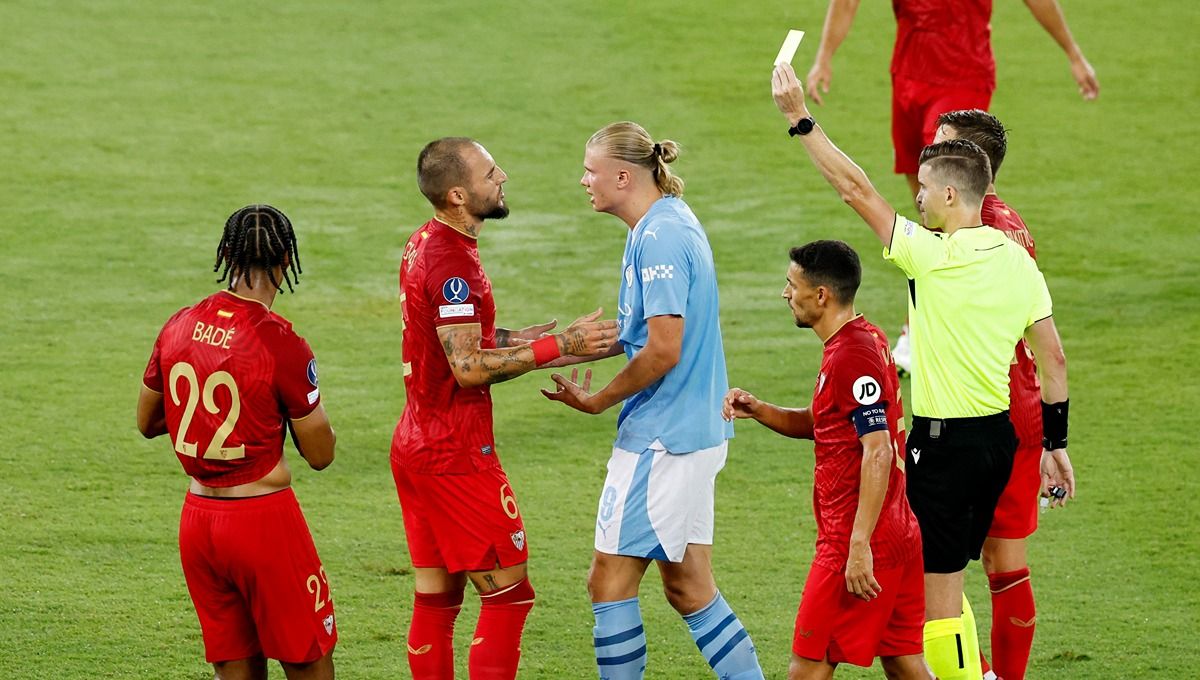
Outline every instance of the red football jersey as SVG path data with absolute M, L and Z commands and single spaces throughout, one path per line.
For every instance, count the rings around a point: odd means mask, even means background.
M 898 375 L 884 333 L 859 315 L 835 332 L 827 341 L 811 407 L 814 420 L 815 462 L 813 503 L 817 526 L 817 545 L 813 563 L 838 571 L 844 570 L 858 502 L 863 448 L 855 419 L 868 419 L 870 429 L 883 429 L 883 416 L 893 445 L 893 463 L 884 502 L 871 541 L 875 569 L 887 569 L 900 566 L 920 549 L 919 528 L 906 497 L 903 464 L 905 446 L 904 419 Z
M 493 438 L 492 404 L 489 386 L 463 388 L 457 383 L 436 330 L 442 326 L 479 323 L 482 333 L 481 348 L 495 348 L 495 306 L 491 285 L 481 265 L 476 240 L 435 219 L 413 232 L 405 248 L 400 269 L 401 308 L 403 323 L 402 352 L 406 403 L 393 437 L 391 455 L 396 463 L 422 473 L 451 474 L 487 469 L 499 465 Z
M 893 75 L 929 83 L 990 91 L 995 90 L 995 64 L 990 41 L 992 0 L 892 0 L 897 23 L 897 37 L 893 53 L 891 71 Z
M 1040 382 L 1037 375 L 1037 368 L 1032 352 L 1024 340 L 1020 340 L 1016 346 L 1014 358 L 1010 368 L 1010 415 L 1022 447 L 1036 443 L 1040 446 L 1042 431 Z M 1011 239 L 1022 246 L 1036 259 L 1035 244 L 1032 236 L 1021 217 L 994 194 L 987 194 L 984 199 L 981 214 L 982 222 L 1003 232 Z
M 311 413 L 320 402 L 315 358 L 308 344 L 293 331 L 290 323 L 258 302 L 222 290 L 172 316 L 160 331 L 142 380 L 147 388 L 163 394 L 167 425 L 177 456 L 187 473 L 208 487 L 228 487 L 259 480 L 276 465 L 283 453 L 285 419 L 299 419 Z

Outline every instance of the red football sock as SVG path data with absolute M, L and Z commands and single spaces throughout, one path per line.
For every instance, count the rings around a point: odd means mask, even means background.
M 534 603 L 535 593 L 527 578 L 519 582 L 490 594 L 482 595 L 479 618 L 469 657 L 469 675 L 472 680 L 511 680 L 516 677 L 520 656 L 520 642 L 526 619 Z
M 1036 622 L 1035 602 L 1028 567 L 1016 571 L 997 573 L 989 576 L 989 584 L 992 598 L 993 618 L 991 637 L 993 668 L 997 675 L 1005 680 L 1023 680 L 1029 660 Z
M 986 679 L 988 673 L 992 670 L 988 662 L 986 657 L 981 649 L 979 654 L 980 658 L 981 670 Z
M 454 680 L 453 632 L 456 618 L 460 610 L 463 599 L 463 591 L 435 593 L 415 593 L 413 614 L 407 640 L 409 663 L 414 680 Z

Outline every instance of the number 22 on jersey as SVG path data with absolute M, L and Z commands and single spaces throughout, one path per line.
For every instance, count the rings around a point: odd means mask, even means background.
M 225 371 L 216 371 L 205 379 L 202 390 L 195 368 L 187 362 L 178 362 L 172 366 L 169 376 L 169 389 L 171 398 L 175 406 L 180 406 L 182 402 L 179 392 L 179 381 L 183 379 L 188 385 L 187 396 L 174 445 L 176 452 L 191 457 L 198 457 L 198 443 L 187 441 L 187 433 L 194 417 L 198 402 L 202 401 L 206 410 L 213 415 L 219 415 L 219 408 L 215 400 L 216 389 L 223 385 L 229 392 L 231 397 L 229 411 L 215 432 L 208 446 L 200 457 L 228 460 L 245 458 L 245 446 L 226 447 L 225 442 L 234 429 L 240 414 L 240 400 L 239 391 L 232 375 Z

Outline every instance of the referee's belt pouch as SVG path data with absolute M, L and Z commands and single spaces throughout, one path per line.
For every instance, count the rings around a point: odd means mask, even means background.
M 938 439 L 942 433 L 943 421 L 935 419 L 929 421 L 928 433 L 929 439 Z

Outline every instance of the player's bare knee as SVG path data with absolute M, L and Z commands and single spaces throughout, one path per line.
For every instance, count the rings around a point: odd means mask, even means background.
M 214 680 L 265 680 L 268 676 L 267 672 L 266 659 L 260 656 L 246 659 L 214 663 Z
M 587 587 L 589 595 L 593 602 L 597 601 L 597 596 L 601 593 L 602 585 L 598 572 L 602 571 L 594 561 L 588 570 L 587 579 Z
M 789 663 L 787 679 L 790 680 L 804 680 L 803 670 L 803 666 L 799 659 L 794 654 Z
M 981 559 L 985 572 L 990 575 L 998 573 L 1009 572 L 1027 568 L 1028 564 L 1025 541 L 1021 539 L 1001 539 L 989 538 L 985 543 L 981 552 Z
M 922 656 L 892 657 L 880 657 L 881 665 L 888 680 L 935 680 Z
M 332 650 L 315 661 L 303 663 L 290 663 L 281 661 L 280 663 L 288 680 L 334 680 L 334 667 L 332 655 Z
M 831 664 L 803 659 L 793 653 L 788 668 L 788 680 L 830 680 L 833 676 L 837 664 Z
M 663 585 L 664 594 L 669 604 L 681 615 L 686 615 L 694 613 L 700 610 L 712 600 L 713 593 L 706 593 L 704 588 L 699 587 L 699 584 L 687 581 L 664 580 Z
M 995 564 L 996 562 L 995 547 L 990 542 L 986 542 L 981 551 L 981 564 L 986 574 L 991 574 L 996 572 Z

